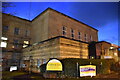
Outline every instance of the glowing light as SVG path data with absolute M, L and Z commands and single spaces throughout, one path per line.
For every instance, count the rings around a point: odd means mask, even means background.
M 9 39 L 5 37 L 1 37 L 2 40 L 7 40 Z
M 24 41 L 24 44 L 29 44 L 29 41 Z
M 110 48 L 111 49 L 113 49 L 112 45 Z
M 16 70 L 17 70 L 17 66 L 11 66 L 10 68 L 10 72 Z
M 6 49 L 7 43 L 5 42 L 1 42 L 0 47 L 5 47 Z
M 113 57 L 111 56 L 104 56 L 105 59 L 111 59 Z
M 117 53 L 114 53 L 115 56 L 117 56 Z
M 23 45 L 23 48 L 27 47 L 29 45 Z
M 62 71 L 62 64 L 59 60 L 55 59 L 53 59 L 49 61 L 46 68 L 47 71 Z

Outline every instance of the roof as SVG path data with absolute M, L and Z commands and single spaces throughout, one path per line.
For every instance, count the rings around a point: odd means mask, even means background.
M 105 41 L 100 41 L 96 43 L 100 43 L 104 42 L 110 44 L 112 43 Z
M 98 30 L 82 22 L 67 15 L 58 11 L 51 8 L 48 8 L 45 10 L 37 16 L 32 20 L 29 20 L 15 16 L 14 17 L 24 20 L 31 22 L 33 21 L 43 14 L 49 10 L 51 10 L 63 15 L 64 16 L 69 18 L 82 24 L 86 25 L 86 26 L 91 28 L 97 31 L 98 31 Z M 10 15 L 10 14 L 3 13 L 3 14 Z M 11 16 L 13 16 L 12 14 Z
M 37 16 L 31 21 L 33 21 L 40 16 L 46 12 L 46 11 L 51 10 L 63 15 L 64 16 L 69 18 L 82 24 L 86 25 L 86 26 L 91 28 L 97 31 L 98 31 L 98 30 L 82 22 L 69 16 L 65 14 L 51 8 L 48 8 L 45 10 Z
M 88 44 L 88 42 L 81 41 L 79 40 L 73 39 L 63 36 L 58 36 L 51 38 L 37 43 L 34 43 L 37 44 L 43 43 L 47 41 L 48 41 L 59 38 L 63 38 L 75 41 L 84 43 Z M 34 44 L 33 44 L 33 45 L 34 45 Z
M 30 22 L 31 22 L 31 21 L 20 17 L 9 14 L 5 13 L 1 13 L 8 16 L 10 16 L 23 20 Z

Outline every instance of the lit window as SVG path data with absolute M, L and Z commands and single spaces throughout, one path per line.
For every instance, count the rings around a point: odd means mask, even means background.
M 66 27 L 62 27 L 62 33 L 65 37 L 66 33 Z
M 24 44 L 29 44 L 29 41 L 24 41 Z
M 23 48 L 27 47 L 29 45 L 29 41 L 24 41 Z
M 14 28 L 14 33 L 15 35 L 19 35 L 19 28 Z
M 74 31 L 75 30 L 71 29 L 71 37 L 74 38 Z
M 117 53 L 114 53 L 115 56 L 117 56 Z
M 6 48 L 7 46 L 7 42 L 1 42 L 0 47 L 2 47 Z
M 115 47 L 111 46 L 110 49 L 113 49 Z
M 7 40 L 9 39 L 5 37 L 1 37 L 2 40 Z

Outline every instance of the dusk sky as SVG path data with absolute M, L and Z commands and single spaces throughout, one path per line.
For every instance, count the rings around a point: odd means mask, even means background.
M 8 8 L 6 9 L 6 13 L 10 13 L 15 15 L 16 16 L 30 20 L 31 20 L 41 13 L 42 12 L 49 7 L 54 9 L 69 16 L 78 20 L 84 23 L 89 25 L 98 30 L 99 30 L 98 35 L 99 42 L 100 41 L 106 41 L 115 44 L 119 45 L 118 44 L 118 3 L 116 2 L 30 2 L 14 2 L 15 7 Z

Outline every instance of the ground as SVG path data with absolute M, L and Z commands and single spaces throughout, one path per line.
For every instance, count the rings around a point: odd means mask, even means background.
M 97 76 L 93 78 L 89 77 L 83 78 L 69 78 L 59 79 L 61 78 L 53 79 L 46 79 L 41 75 L 43 74 L 33 73 L 24 72 L 16 71 L 13 72 L 5 71 L 3 72 L 2 73 L 2 80 L 111 80 L 111 79 L 115 80 L 119 80 L 120 78 L 120 73 L 112 72 L 114 73 L 103 75 L 97 75 Z

